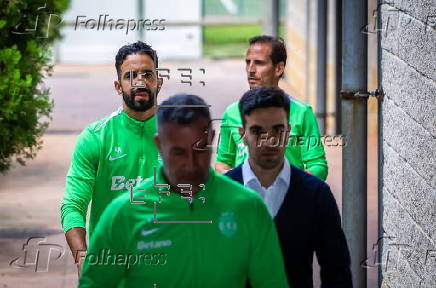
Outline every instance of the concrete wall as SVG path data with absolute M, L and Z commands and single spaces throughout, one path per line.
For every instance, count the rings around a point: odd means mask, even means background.
M 286 69 L 286 81 L 292 92 L 293 96 L 311 105 L 316 113 L 316 79 L 317 65 L 316 61 L 317 45 L 316 41 L 317 27 L 317 0 L 287 0 L 286 21 L 286 39 L 288 58 Z M 335 80 L 335 41 L 334 36 L 335 24 L 334 1 L 328 1 L 327 46 L 327 113 L 330 113 L 326 120 L 327 133 L 333 133 L 335 122 L 335 105 L 336 101 Z M 376 31 L 374 31 L 375 19 L 373 12 L 377 4 L 377 0 L 368 0 L 368 72 L 368 89 L 372 90 L 376 89 L 377 85 Z M 377 130 L 377 124 L 376 120 L 377 110 L 377 101 L 374 99 L 369 99 L 368 103 L 369 119 L 368 125 L 369 135 L 375 135 Z
M 317 70 L 316 55 L 317 50 L 316 37 L 317 29 L 316 16 L 317 2 L 313 0 L 288 0 L 287 5 L 286 18 L 286 39 L 288 58 L 286 69 L 286 79 L 291 89 L 293 96 L 311 105 L 316 113 L 316 74 Z M 334 82 L 334 40 L 331 33 L 327 39 L 327 112 L 334 113 L 335 107 Z M 331 8 L 333 1 L 329 1 L 328 18 L 328 30 L 333 32 L 334 26 L 333 11 Z M 332 133 L 334 125 L 334 117 L 328 115 L 326 125 L 327 129 L 327 133 Z
M 415 0 L 405 1 L 395 0 L 381 6 L 382 35 L 381 76 L 385 97 L 383 104 L 383 151 L 384 155 L 383 168 L 383 203 L 384 207 L 383 220 L 384 237 L 382 262 L 384 283 L 387 287 L 436 287 L 436 128 L 436 2 L 432 0 L 419 1 Z

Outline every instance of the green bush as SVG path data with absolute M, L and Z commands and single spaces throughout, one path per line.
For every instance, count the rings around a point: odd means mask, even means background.
M 41 136 L 48 126 L 53 104 L 49 97 L 49 90 L 42 86 L 42 80 L 51 72 L 50 59 L 50 47 L 56 39 L 60 38 L 61 16 L 68 6 L 70 0 L 43 0 L 21 1 L 4 0 L 0 5 L 0 172 L 5 173 L 9 168 L 14 157 L 19 164 L 25 165 L 25 159 L 32 159 L 41 147 Z

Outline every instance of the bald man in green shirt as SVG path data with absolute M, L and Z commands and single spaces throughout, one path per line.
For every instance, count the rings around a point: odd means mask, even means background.
M 307 104 L 288 95 L 291 101 L 290 108 L 290 117 L 289 122 L 291 126 L 290 137 L 285 154 L 286 157 L 291 164 L 312 174 L 323 180 L 327 179 L 328 168 L 323 145 L 321 140 L 317 122 L 311 107 Z M 246 55 L 246 68 L 247 78 L 250 89 L 260 86 L 269 86 L 278 87 L 279 78 L 283 75 L 286 63 L 286 48 L 282 39 L 269 36 L 256 36 L 249 40 L 250 45 Z M 217 161 L 215 168 L 218 172 L 223 173 L 243 163 L 248 157 L 248 153 L 247 148 L 238 132 L 238 127 L 242 127 L 242 122 L 237 101 L 227 107 L 223 115 L 221 123 L 220 141 L 217 152 L 218 152 Z
M 163 102 L 157 113 L 158 131 L 155 141 L 163 161 L 163 166 L 156 169 L 155 176 L 142 182 L 131 195 L 125 194 L 117 198 L 106 208 L 92 235 L 79 284 L 79 288 L 92 287 L 120 287 L 211 288 L 245 288 L 248 280 L 253 288 L 288 287 L 281 251 L 274 223 L 259 195 L 211 169 L 211 145 L 214 135 L 210 125 L 211 119 L 208 107 L 200 97 L 194 95 L 178 94 Z

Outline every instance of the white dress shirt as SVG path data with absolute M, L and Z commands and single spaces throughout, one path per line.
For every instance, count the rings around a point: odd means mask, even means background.
M 277 214 L 281 206 L 288 191 L 290 183 L 291 172 L 290 165 L 287 159 L 285 157 L 283 167 L 271 186 L 267 188 L 263 187 L 258 179 L 252 170 L 247 158 L 243 164 L 242 169 L 242 173 L 244 184 L 244 186 L 248 187 L 254 190 L 260 194 L 264 201 L 273 219 Z

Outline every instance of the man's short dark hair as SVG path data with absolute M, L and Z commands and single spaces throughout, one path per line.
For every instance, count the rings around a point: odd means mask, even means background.
M 239 102 L 239 109 L 244 127 L 245 127 L 245 116 L 250 114 L 253 110 L 261 108 L 278 107 L 283 108 L 287 115 L 287 119 L 289 122 L 290 108 L 290 100 L 288 96 L 284 92 L 284 91 L 277 87 L 271 87 L 261 86 L 256 88 L 248 90 L 242 97 Z
M 256 36 L 249 39 L 249 42 L 250 46 L 255 44 L 258 43 L 263 43 L 270 44 L 271 46 L 271 53 L 270 57 L 274 65 L 278 64 L 280 62 L 284 62 L 285 66 L 286 65 L 287 57 L 287 53 L 285 43 L 283 39 L 279 37 L 274 37 L 266 35 L 259 35 L 261 36 Z
M 151 48 L 151 46 L 141 41 L 137 41 L 137 42 L 125 45 L 120 48 L 115 58 L 115 66 L 119 78 L 120 80 L 121 66 L 125 59 L 128 55 L 137 54 L 143 54 L 148 55 L 153 61 L 156 69 L 158 66 L 158 58 L 157 54 L 155 50 Z
M 201 117 L 211 120 L 209 108 L 204 100 L 198 96 L 190 94 L 177 94 L 162 102 L 157 112 L 158 127 L 165 123 L 173 123 L 186 125 L 192 123 Z

